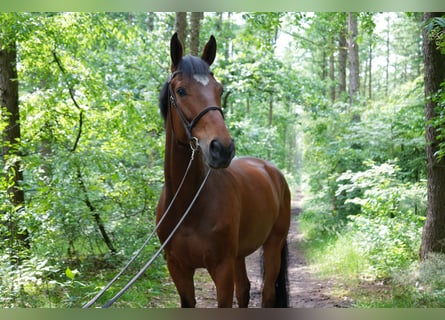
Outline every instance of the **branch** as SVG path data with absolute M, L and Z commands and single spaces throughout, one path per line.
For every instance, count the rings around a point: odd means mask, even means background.
M 82 132 L 83 122 L 83 110 L 78 103 L 74 95 L 74 89 L 73 85 L 72 85 L 65 80 L 65 82 L 68 87 L 70 97 L 75 106 L 79 111 L 79 129 L 74 143 L 72 149 L 71 147 L 70 151 L 73 152 L 76 150 L 79 143 Z M 55 50 L 53 50 L 52 53 L 55 61 L 60 70 L 65 77 L 66 75 L 66 71 L 59 58 L 57 55 Z
M 85 204 L 88 208 L 94 219 L 102 237 L 105 243 L 109 249 L 112 253 L 116 253 L 117 252 L 113 245 L 111 240 L 106 231 L 104 223 L 100 215 L 96 210 L 96 209 L 91 202 L 88 196 L 88 192 L 82 176 L 81 173 L 80 167 L 77 168 L 77 173 L 78 183 L 81 189 L 84 194 L 84 202 Z
M 227 106 L 228 98 L 231 93 L 233 92 L 230 91 L 226 91 L 228 92 L 224 95 L 223 100 L 222 108 L 225 109 Z

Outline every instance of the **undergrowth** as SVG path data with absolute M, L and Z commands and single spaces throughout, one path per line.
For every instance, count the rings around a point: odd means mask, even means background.
M 308 261 L 321 277 L 334 278 L 341 283 L 342 288 L 347 287 L 347 293 L 357 307 L 445 307 L 445 255 L 432 255 L 423 262 L 419 261 L 419 252 L 425 207 L 425 182 L 406 184 L 396 177 L 398 170 L 396 163 L 387 163 L 379 165 L 368 163 L 368 169 L 358 173 L 347 172 L 337 178 L 338 184 L 337 196 L 343 196 L 346 203 L 352 203 L 358 206 L 358 212 L 346 216 L 326 205 L 325 199 L 321 199 L 306 197 L 299 223 L 300 229 L 304 237 Z
M 76 260 L 63 258 L 57 261 L 39 256 L 34 256 L 23 259 L 19 264 L 11 263 L 9 255 L 2 255 L 0 259 L 0 308 L 26 307 L 41 308 L 62 308 L 81 307 L 98 293 L 120 270 L 125 262 L 123 258 L 116 255 L 97 255 L 83 256 Z M 172 307 L 178 304 L 173 284 L 169 280 L 165 262 L 161 259 L 149 270 L 115 303 L 113 307 Z M 99 307 L 116 294 L 139 270 L 142 264 L 137 262 L 137 266 L 131 267 L 104 295 L 93 307 Z

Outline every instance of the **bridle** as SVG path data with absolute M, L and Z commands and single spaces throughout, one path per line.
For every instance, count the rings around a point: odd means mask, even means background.
M 205 108 L 200 112 L 190 121 L 188 120 L 179 106 L 171 86 L 171 80 L 178 74 L 183 72 L 181 71 L 174 71 L 170 76 L 168 83 L 168 87 L 169 99 L 171 103 L 175 108 L 184 126 L 189 141 L 197 141 L 197 138 L 193 137 L 192 131 L 200 119 L 206 114 L 211 111 L 215 110 L 219 111 L 224 119 L 224 115 L 221 107 L 217 106 L 209 106 Z

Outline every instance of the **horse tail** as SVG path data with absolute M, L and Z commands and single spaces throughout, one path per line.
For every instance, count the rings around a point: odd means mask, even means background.
M 279 274 L 276 280 L 275 285 L 275 303 L 274 308 L 289 308 L 289 301 L 288 290 L 289 286 L 288 277 L 288 245 L 286 240 L 281 251 L 281 264 Z

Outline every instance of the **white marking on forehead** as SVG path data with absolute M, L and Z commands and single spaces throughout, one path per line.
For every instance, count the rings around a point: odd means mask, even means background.
M 193 78 L 198 82 L 204 86 L 206 86 L 209 82 L 209 77 L 208 75 L 196 74 L 192 76 L 194 77 Z

